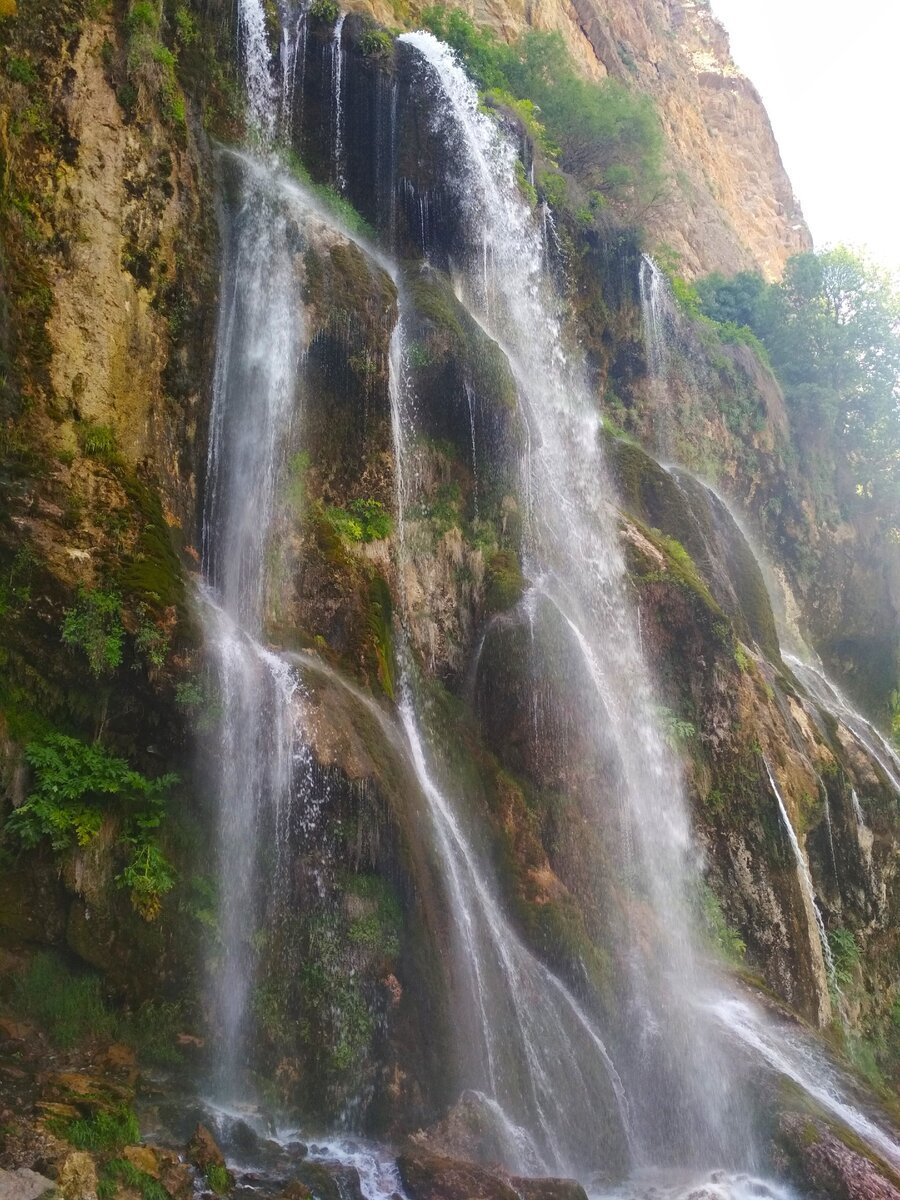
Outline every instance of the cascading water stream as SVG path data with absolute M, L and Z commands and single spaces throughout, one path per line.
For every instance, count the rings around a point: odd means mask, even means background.
M 627 1143 L 631 1146 L 630 1118 L 625 1090 L 598 1032 L 571 992 L 527 948 L 506 919 L 487 870 L 447 791 L 437 783 L 431 761 L 433 756 L 418 709 L 415 675 L 401 628 L 399 713 L 418 783 L 427 802 L 450 908 L 456 952 L 454 985 L 457 1018 L 466 1031 L 460 1067 L 463 1086 L 482 1097 L 485 1114 L 498 1136 L 501 1153 L 511 1167 L 523 1172 L 565 1172 L 586 1177 L 603 1162 L 594 1156 L 618 1120 Z M 404 579 L 408 556 L 406 511 L 414 482 L 409 464 L 415 430 L 400 318 L 393 334 L 390 359 L 390 391 L 395 453 L 398 524 L 397 553 L 400 579 Z
M 331 66 L 332 88 L 331 111 L 334 175 L 335 186 L 343 193 L 346 185 L 344 173 L 344 54 L 342 41 L 343 29 L 346 14 L 341 11 L 335 23 L 331 45 Z
M 282 851 L 288 838 L 293 798 L 309 760 L 298 727 L 299 680 L 291 667 L 260 644 L 266 614 L 269 541 L 276 513 L 276 483 L 286 434 L 295 418 L 303 339 L 301 294 L 291 258 L 292 221 L 268 164 L 226 153 L 220 159 L 229 183 L 222 228 L 224 254 L 203 525 L 203 576 L 200 610 L 219 718 L 210 765 L 218 805 L 218 857 L 221 952 L 214 969 L 214 993 L 224 1047 L 218 1063 L 220 1090 L 232 1093 L 240 1089 L 254 967 L 253 939 L 266 920 L 275 920 L 272 908 L 284 868 Z M 264 153 L 271 151 L 281 100 L 272 79 L 262 4 L 244 0 L 238 5 L 241 46 L 251 123 Z M 270 844 L 274 849 L 273 877 L 263 886 L 262 861 Z
M 817 932 L 828 983 L 836 988 L 834 963 L 809 866 L 792 823 L 769 763 L 764 760 L 769 784 L 777 803 L 780 815 L 795 861 L 797 873 L 805 903 L 810 911 Z
M 649 373 L 652 380 L 664 382 L 668 360 L 668 351 L 666 323 L 668 285 L 662 273 L 654 261 L 647 255 L 642 255 L 639 273 L 639 288 L 644 336 Z
M 547 602 L 541 617 L 569 629 L 586 665 L 587 684 L 575 699 L 586 725 L 611 732 L 618 760 L 617 805 L 634 857 L 629 868 L 643 899 L 659 921 L 659 936 L 648 955 L 636 946 L 642 939 L 633 937 L 627 1068 L 623 1073 L 643 1153 L 659 1162 L 659 1154 L 690 1162 L 750 1162 L 753 1156 L 752 1137 L 712 1027 L 701 1030 L 687 999 L 698 987 L 702 971 L 694 946 L 689 900 L 694 852 L 676 766 L 654 724 L 652 690 L 641 659 L 625 590 L 624 567 L 599 450 L 600 419 L 577 366 L 570 362 L 562 340 L 558 306 L 542 270 L 544 255 L 540 232 L 515 183 L 515 152 L 501 137 L 495 123 L 479 111 L 477 93 L 448 48 L 426 33 L 401 36 L 428 64 L 435 96 L 435 125 L 446 138 L 468 236 L 468 253 L 454 264 L 458 295 L 505 352 L 513 369 L 534 449 L 525 460 L 521 489 L 533 514 L 526 542 L 525 570 Z M 658 1104 L 660 1087 L 670 1088 L 672 1100 L 665 1115 Z M 602 800 L 594 796 L 599 817 Z

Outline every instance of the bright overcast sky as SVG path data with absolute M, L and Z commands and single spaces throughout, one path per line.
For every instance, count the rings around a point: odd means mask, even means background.
M 839 242 L 867 247 L 875 261 L 900 272 L 900 0 L 719 0 L 711 0 L 713 10 L 728 30 L 735 62 L 753 80 L 765 103 L 791 180 L 818 248 Z

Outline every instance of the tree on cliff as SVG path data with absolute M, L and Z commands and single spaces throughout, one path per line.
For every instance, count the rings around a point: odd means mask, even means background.
M 807 252 L 789 259 L 781 282 L 770 285 L 753 272 L 743 272 L 731 279 L 713 274 L 696 285 L 702 311 L 713 320 L 746 326 L 763 342 L 783 388 L 799 445 L 834 464 L 837 497 L 844 511 L 863 506 L 895 530 L 900 499 L 900 298 L 888 274 L 844 246 L 819 253 Z

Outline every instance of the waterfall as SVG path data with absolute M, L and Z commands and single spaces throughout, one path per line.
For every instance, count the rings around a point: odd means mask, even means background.
M 807 861 L 768 762 L 764 760 L 770 786 L 777 803 L 782 822 L 790 844 L 795 861 L 797 873 L 805 903 L 812 917 L 817 932 L 828 983 L 836 988 L 834 963 L 823 920 L 816 896 L 815 888 Z
M 448 48 L 426 33 L 402 35 L 401 39 L 422 57 L 434 97 L 434 123 L 446 139 L 467 237 L 467 251 L 452 263 L 459 297 L 507 355 L 517 381 L 521 407 L 534 449 L 524 459 L 521 486 L 531 514 L 525 545 L 525 574 L 534 582 L 539 618 L 560 629 L 583 660 L 586 683 L 573 698 L 585 726 L 613 739 L 618 765 L 618 782 L 611 786 L 623 828 L 622 851 L 633 856 L 627 865 L 656 919 L 658 936 L 647 951 L 637 929 L 629 934 L 631 973 L 623 1063 L 617 1058 L 634 1112 L 638 1154 L 658 1162 L 661 1156 L 684 1162 L 747 1162 L 753 1158 L 752 1134 L 713 1025 L 702 1026 L 689 1002 L 702 980 L 689 908 L 695 856 L 677 767 L 655 725 L 652 688 L 644 666 L 626 592 L 624 564 L 599 445 L 601 421 L 578 362 L 565 347 L 560 307 L 544 272 L 541 231 L 516 185 L 514 149 L 502 138 L 495 123 L 479 110 L 477 92 Z M 609 823 L 608 799 L 600 792 L 593 797 L 597 817 Z M 669 1104 L 659 1106 L 660 1088 L 668 1089 Z
M 512 928 L 503 911 L 492 879 L 448 791 L 438 784 L 432 762 L 436 752 L 425 731 L 413 667 L 401 627 L 399 713 L 419 786 L 427 804 L 452 921 L 455 946 L 456 1018 L 465 1033 L 459 1040 L 462 1085 L 482 1098 L 486 1118 L 493 1127 L 508 1165 L 524 1173 L 565 1172 L 585 1177 L 604 1162 L 596 1152 L 605 1145 L 617 1120 L 630 1145 L 630 1116 L 624 1087 L 594 1024 L 564 984 L 535 958 Z M 390 390 L 396 469 L 398 572 L 402 581 L 410 552 L 406 541 L 406 513 L 413 484 L 410 462 L 415 430 L 401 319 L 393 332 L 390 359 Z
M 664 380 L 668 361 L 668 349 L 666 325 L 668 302 L 668 285 L 664 276 L 652 258 L 645 254 L 642 258 L 639 271 L 639 289 L 645 345 L 649 373 L 652 379 Z
M 879 766 L 891 788 L 900 797 L 900 757 L 874 725 L 856 710 L 835 684 L 829 680 L 820 667 L 793 654 L 785 653 L 784 659 L 816 703 L 847 729 L 867 756 Z
M 827 1061 L 820 1047 L 798 1026 L 776 1021 L 769 1013 L 764 1014 L 748 1001 L 732 997 L 719 997 L 706 1003 L 709 1010 L 722 1024 L 736 1043 L 747 1048 L 779 1076 L 791 1080 L 823 1108 L 851 1130 L 895 1169 L 900 1169 L 900 1144 L 847 1097 L 854 1095 L 853 1081 Z
M 344 174 L 344 117 L 343 72 L 344 55 L 342 43 L 342 34 L 346 14 L 342 11 L 336 20 L 331 45 L 331 61 L 332 93 L 331 110 L 333 153 L 333 168 L 335 185 L 339 191 L 343 192 L 346 185 Z

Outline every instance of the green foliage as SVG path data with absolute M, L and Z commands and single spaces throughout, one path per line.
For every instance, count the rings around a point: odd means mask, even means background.
M 9 816 L 6 827 L 25 847 L 33 847 L 46 838 L 57 852 L 75 845 L 84 846 L 97 836 L 107 815 L 118 815 L 124 822 L 123 844 L 130 850 L 130 860 L 117 882 L 129 887 L 134 908 L 149 921 L 159 912 L 159 898 L 173 887 L 171 868 L 151 838 L 163 819 L 164 796 L 177 779 L 172 773 L 152 780 L 132 769 L 126 760 L 112 755 L 100 747 L 56 732 L 26 746 L 25 756 L 34 773 L 34 790 Z
M 719 900 L 707 883 L 701 882 L 699 886 L 699 906 L 700 924 L 710 943 L 728 962 L 739 963 L 743 960 L 746 950 L 746 944 L 737 932 L 730 927 L 724 915 Z
M 386 695 L 393 701 L 395 694 L 393 655 L 392 618 L 392 603 L 390 589 L 381 575 L 376 575 L 370 584 L 369 597 L 368 627 L 375 651 L 379 681 Z
M 845 986 L 853 982 L 855 971 L 860 959 L 860 952 L 858 943 L 852 931 L 841 927 L 828 931 L 827 937 L 834 965 L 835 982 L 840 986 Z
M 73 974 L 53 952 L 44 951 L 35 955 L 24 972 L 15 981 L 12 1002 L 16 1011 L 40 1024 L 47 1032 L 54 1044 L 61 1049 L 68 1049 L 91 1035 L 110 1035 L 114 1024 L 102 997 L 100 977 L 93 974 Z
M 380 502 L 371 499 L 359 498 L 353 501 L 345 508 L 333 506 L 324 510 L 324 519 L 334 532 L 346 541 L 367 543 L 389 537 L 392 531 L 393 523 L 391 516 Z
M 797 442 L 812 446 L 845 513 L 862 508 L 872 512 L 891 538 L 899 536 L 897 514 L 900 509 L 900 296 L 890 276 L 844 246 L 817 254 L 808 252 L 789 259 L 781 283 L 769 284 L 753 272 L 742 272 L 729 280 L 716 273 L 696 283 L 702 313 L 719 323 L 720 337 L 762 344 L 784 391 Z
M 344 225 L 352 237 L 375 240 L 376 235 L 374 229 L 357 211 L 350 202 L 343 197 L 330 185 L 314 182 L 309 172 L 295 151 L 286 148 L 282 153 L 282 160 L 287 168 L 310 194 Z M 324 4 L 332 0 L 323 0 Z
M 337 20 L 340 14 L 340 7 L 336 0 L 312 0 L 309 10 L 309 15 L 312 20 L 324 24 L 334 24 Z
M 38 77 L 33 65 L 27 58 L 11 55 L 7 59 L 5 69 L 6 76 L 15 82 L 28 86 L 37 82 Z
M 159 12 L 152 0 L 134 0 L 126 17 L 125 23 L 127 32 L 131 35 L 143 30 L 156 34 L 159 26 Z
M 139 657 L 152 667 L 161 668 L 165 665 L 169 650 L 170 640 L 168 634 L 163 630 L 150 618 L 145 609 L 134 639 L 135 649 Z
M 510 608 L 517 603 L 525 587 L 525 582 L 517 556 L 512 550 L 497 550 L 488 560 L 486 572 L 485 593 L 485 607 L 490 612 L 499 612 Z
M 194 17 L 188 8 L 180 4 L 176 9 L 175 14 L 176 37 L 181 49 L 192 46 L 199 40 L 199 31 Z
M 488 31 L 479 29 L 465 13 L 438 5 L 423 11 L 422 23 L 456 50 L 470 75 L 487 94 L 504 96 L 502 103 L 528 101 L 531 107 L 523 116 L 527 123 L 540 112 L 538 143 L 549 158 L 553 159 L 585 189 L 620 202 L 645 204 L 654 198 L 661 187 L 662 130 L 651 99 L 610 78 L 596 84 L 580 77 L 559 34 L 531 31 L 509 46 Z
M 396 893 L 384 879 L 375 875 L 354 875 L 345 877 L 346 891 L 368 903 L 368 911 L 352 920 L 347 931 L 348 940 L 352 943 L 373 951 L 386 960 L 396 958 L 400 950 L 400 934 L 402 927 L 402 909 Z
M 78 594 L 76 604 L 64 613 L 62 629 L 62 640 L 66 645 L 82 651 L 87 658 L 91 672 L 97 679 L 113 671 L 121 664 L 125 631 L 120 616 L 122 600 L 118 593 L 82 588 Z
M 9 570 L 4 577 L 0 579 L 0 619 L 23 608 L 31 601 L 31 577 L 36 558 L 29 547 L 25 546 L 18 550 L 12 560 Z
M 360 51 L 365 58 L 387 58 L 393 54 L 394 42 L 390 34 L 382 30 L 368 30 L 362 36 L 359 43 Z
M 101 461 L 108 462 L 114 458 L 117 452 L 117 445 L 115 433 L 110 426 L 81 421 L 76 425 L 76 433 L 81 450 L 86 456 L 95 458 Z
M 205 1173 L 206 1181 L 212 1191 L 219 1195 L 225 1195 L 231 1190 L 232 1180 L 229 1172 L 225 1166 L 221 1164 L 212 1163 L 207 1166 Z M 317 4 L 328 3 L 330 0 L 316 0 Z
M 330 1067 L 340 1073 L 346 1072 L 358 1064 L 367 1049 L 374 1030 L 373 1020 L 358 981 L 347 969 L 341 950 L 341 942 L 334 927 L 324 918 L 312 923 L 309 940 L 309 952 L 301 969 L 301 982 L 307 1022 L 311 1020 L 325 1039 Z
M 174 887 L 175 879 L 172 867 L 156 844 L 141 837 L 128 838 L 133 850 L 130 861 L 116 879 L 118 886 L 129 889 L 132 906 L 139 915 L 149 922 L 159 915 L 162 897 Z
M 753 663 L 751 658 L 742 644 L 736 641 L 734 651 L 734 658 L 735 662 L 741 671 L 745 673 L 749 672 L 752 668 Z
M 122 1104 L 108 1110 L 101 1110 L 88 1117 L 71 1119 L 55 1118 L 47 1121 L 48 1128 L 57 1136 L 66 1140 L 79 1149 L 94 1151 L 115 1151 L 140 1140 L 140 1130 L 135 1113 L 129 1106 Z
M 311 462 L 309 452 L 304 449 L 291 456 L 287 464 L 286 481 L 286 499 L 295 517 L 302 517 L 306 502 L 306 481 Z
M 121 1186 L 138 1193 L 142 1200 L 170 1200 L 169 1193 L 159 1181 L 152 1176 L 142 1171 L 125 1159 L 116 1157 L 104 1164 L 99 1178 L 97 1191 L 99 1200 L 112 1200 L 118 1193 Z
M 676 750 L 680 749 L 694 738 L 697 732 L 696 727 L 693 723 L 678 716 L 665 706 L 657 705 L 656 710 L 657 720 L 663 733 L 664 739 L 669 747 Z

